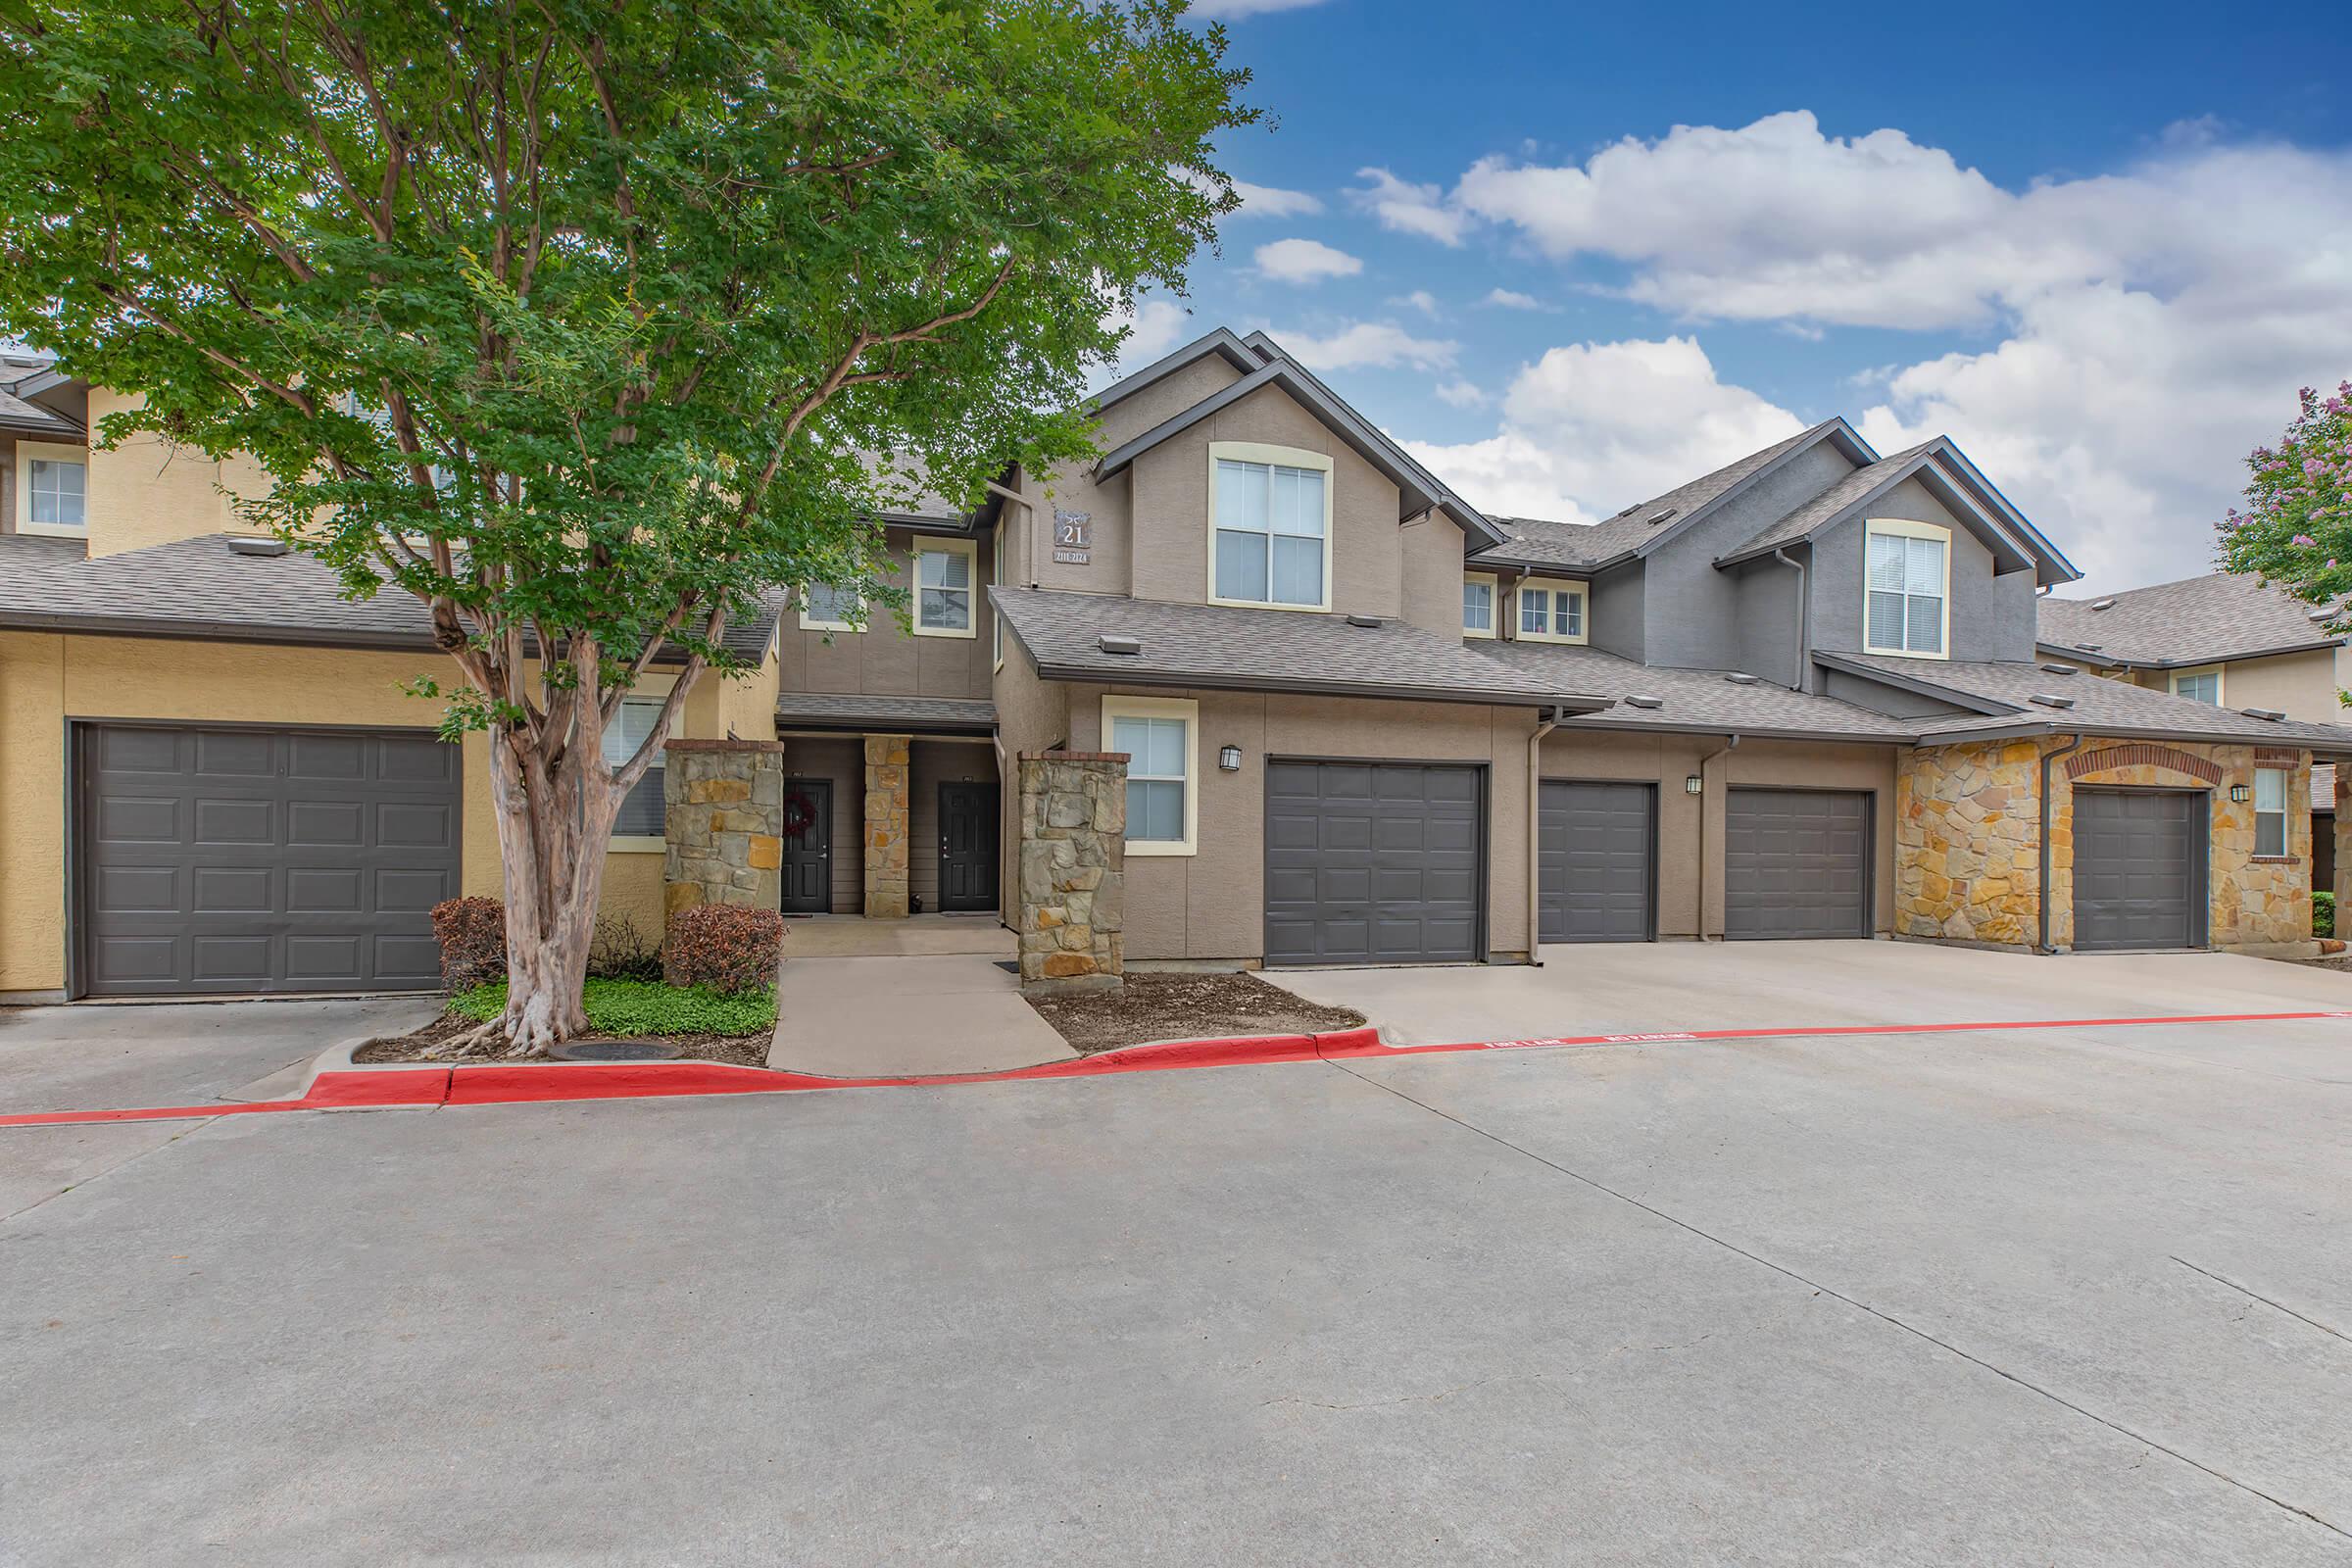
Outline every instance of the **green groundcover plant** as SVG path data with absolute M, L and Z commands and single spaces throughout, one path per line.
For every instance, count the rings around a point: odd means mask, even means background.
M 582 1003 L 588 1032 L 624 1038 L 691 1034 L 755 1035 L 772 1031 L 778 1019 L 773 992 L 762 990 L 728 994 L 703 987 L 676 988 L 658 981 L 592 978 L 585 981 Z M 467 1018 L 486 1022 L 501 1017 L 508 1004 L 508 986 L 503 982 L 480 986 L 452 999 L 449 1009 Z

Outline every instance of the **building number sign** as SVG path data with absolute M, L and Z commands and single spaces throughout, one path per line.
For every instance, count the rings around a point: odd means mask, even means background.
M 1057 510 L 1054 514 L 1054 558 L 1056 563 L 1083 564 L 1089 564 L 1091 559 L 1091 514 Z

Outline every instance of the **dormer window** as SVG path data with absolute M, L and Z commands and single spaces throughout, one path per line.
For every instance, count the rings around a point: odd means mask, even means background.
M 1529 579 L 1517 588 L 1517 633 L 1519 640 L 1578 644 L 1587 643 L 1587 591 L 1584 584 L 1558 580 Z
M 1870 653 L 1939 659 L 1947 657 L 1950 533 L 1946 527 L 1898 519 L 1870 519 L 1866 526 L 1865 648 Z
M 1332 464 L 1330 458 L 1306 451 L 1233 442 L 1210 443 L 1211 544 L 1208 597 L 1214 603 L 1297 610 L 1330 610 Z

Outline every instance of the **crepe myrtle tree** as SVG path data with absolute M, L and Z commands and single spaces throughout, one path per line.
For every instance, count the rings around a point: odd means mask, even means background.
M 485 731 L 507 900 L 509 1006 L 465 1049 L 527 1054 L 583 1030 L 582 985 L 611 826 L 702 676 L 743 667 L 724 635 L 773 584 L 862 584 L 879 558 L 872 513 L 904 503 L 915 480 L 970 505 L 1008 461 L 1073 459 L 1085 452 L 1084 378 L 1114 352 L 1139 291 L 1182 291 L 1187 261 L 1236 202 L 1210 140 L 1252 118 L 1219 28 L 1187 24 L 1182 0 L 0 0 L 0 331 L 52 350 L 91 382 L 138 396 L 97 432 L 106 444 L 145 431 L 211 456 L 251 453 L 271 483 L 242 514 L 331 566 L 352 598 L 402 592 L 422 601 L 455 671 L 413 688 L 443 702 L 443 732 Z M 603 743 L 624 694 L 660 660 L 678 670 L 657 723 L 633 756 L 608 765 Z
M 2352 381 L 2345 381 L 2330 395 L 2309 387 L 2300 389 L 2298 414 L 2276 445 L 2258 447 L 2246 459 L 2249 475 L 2243 508 L 2231 508 L 2219 527 L 2221 562 L 2228 571 L 2257 574 L 2307 602 L 2335 612 L 2328 624 L 2336 631 L 2352 630 Z M 2338 692 L 2339 700 L 2352 703 L 2352 694 Z

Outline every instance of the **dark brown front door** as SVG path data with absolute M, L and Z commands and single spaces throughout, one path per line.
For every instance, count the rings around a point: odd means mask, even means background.
M 832 781 L 824 778 L 787 778 L 782 782 L 788 823 L 782 850 L 782 909 L 788 913 L 826 913 L 831 907 L 831 852 Z
M 944 911 L 985 910 L 997 907 L 999 897 L 999 790 L 994 782 L 943 781 L 940 786 L 940 906 Z

